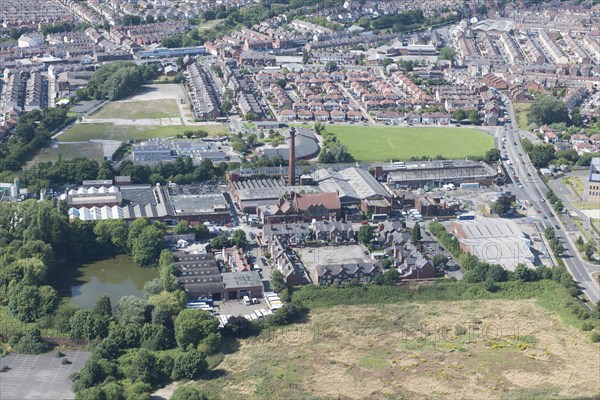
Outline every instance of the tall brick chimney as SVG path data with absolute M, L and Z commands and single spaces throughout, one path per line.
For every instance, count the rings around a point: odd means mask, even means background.
M 294 127 L 291 127 L 289 132 L 290 136 L 289 151 L 289 155 L 288 178 L 288 186 L 292 186 L 295 185 L 295 139 L 296 131 Z

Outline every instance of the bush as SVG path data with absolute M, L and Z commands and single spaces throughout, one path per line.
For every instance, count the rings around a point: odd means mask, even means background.
M 183 379 L 190 380 L 197 378 L 207 369 L 208 365 L 205 354 L 195 350 L 191 350 L 191 351 L 178 355 L 175 361 L 171 376 L 175 380 L 179 380 Z
M 456 325 L 454 329 L 454 332 L 456 336 L 462 336 L 466 334 L 468 329 L 461 325 Z
M 598 332 L 592 332 L 592 334 L 590 336 L 591 341 L 594 343 L 599 343 L 600 341 L 600 333 Z
M 593 324 L 586 322 L 584 323 L 583 323 L 581 327 L 582 331 L 589 331 L 593 330 L 594 326 Z
M 224 327 L 222 332 L 225 336 L 237 338 L 246 338 L 252 335 L 255 331 L 255 326 L 247 319 L 243 317 L 239 316 L 234 316 L 229 319 L 227 323 Z
M 206 398 L 196 387 L 188 385 L 180 386 L 176 389 L 171 397 L 171 400 L 206 400 Z
M 136 382 L 130 386 L 126 389 L 125 394 L 127 400 L 149 400 L 151 397 L 152 388 L 149 384 L 141 382 Z
M 39 329 L 35 328 L 23 335 L 18 335 L 12 338 L 11 345 L 16 352 L 26 354 L 39 354 L 47 351 L 49 346 L 47 342 L 45 342 L 41 336 Z

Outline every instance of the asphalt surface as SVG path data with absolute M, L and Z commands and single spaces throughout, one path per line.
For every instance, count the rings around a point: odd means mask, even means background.
M 509 183 L 507 189 L 512 191 L 520 199 L 528 200 L 532 207 L 541 212 L 542 219 L 535 222 L 543 229 L 549 226 L 554 227 L 558 225 L 564 228 L 556 230 L 556 235 L 561 241 L 566 249 L 562 258 L 567 268 L 580 288 L 594 305 L 600 300 L 600 288 L 597 281 L 590 275 L 593 270 L 581 257 L 570 237 L 565 231 L 562 221 L 556 215 L 554 211 L 545 200 L 548 191 L 521 145 L 521 135 L 529 135 L 529 132 L 520 132 L 516 126 L 510 125 L 512 127 L 498 128 L 499 137 L 506 137 L 505 143 L 509 158 L 512 162 L 517 176 L 522 184 L 522 188 Z M 504 96 L 504 101 L 510 116 L 512 124 L 516 124 L 517 120 L 512 103 Z M 563 217 L 568 230 L 572 228 L 569 214 L 564 213 Z
M 63 358 L 56 357 L 53 353 L 49 353 L 37 355 L 26 355 L 12 353 L 0 359 L 0 365 L 8 367 L 8 371 L 1 373 L 0 378 L 0 400 L 43 400 L 74 399 L 75 395 L 71 389 L 72 385 L 69 376 L 83 367 L 90 354 L 89 352 L 69 350 L 64 350 L 65 358 L 71 362 L 67 364 L 62 364 Z

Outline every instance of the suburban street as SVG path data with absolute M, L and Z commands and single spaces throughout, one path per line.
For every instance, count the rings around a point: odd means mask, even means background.
M 592 277 L 591 273 L 598 270 L 598 266 L 593 266 L 582 260 L 576 247 L 572 240 L 566 232 L 565 228 L 570 231 L 574 226 L 568 213 L 563 214 L 565 225 L 545 200 L 548 189 L 541 180 L 521 144 L 521 133 L 515 125 L 517 121 L 513 106 L 509 99 L 504 97 L 504 101 L 511 120 L 511 128 L 506 129 L 506 146 L 509 157 L 515 167 L 515 173 L 523 184 L 522 189 L 515 185 L 511 189 L 520 199 L 529 201 L 532 207 L 541 211 L 541 224 L 543 228 L 550 226 L 554 227 L 564 225 L 562 229 L 556 229 L 556 235 L 562 242 L 565 248 L 563 260 L 574 279 L 581 289 L 594 305 L 600 300 L 600 288 L 597 281 Z

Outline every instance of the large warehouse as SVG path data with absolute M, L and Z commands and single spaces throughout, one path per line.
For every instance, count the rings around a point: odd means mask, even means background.
M 491 185 L 498 174 L 496 170 L 485 163 L 468 160 L 435 160 L 433 161 L 397 162 L 376 165 L 374 168 L 375 176 L 379 179 L 386 179 L 387 183 L 396 188 L 419 188 L 427 185 L 431 187 L 440 187 L 444 184 L 449 183 L 453 183 L 458 186 L 461 183 L 478 183 L 487 186 Z
M 531 242 L 523 233 L 519 227 L 514 221 L 498 218 L 486 218 L 482 219 L 455 221 L 451 223 L 450 231 L 458 237 L 462 251 L 476 256 L 481 260 L 493 264 L 499 264 L 509 271 L 513 271 L 517 264 L 521 263 L 533 268 L 534 256 L 530 248 Z

